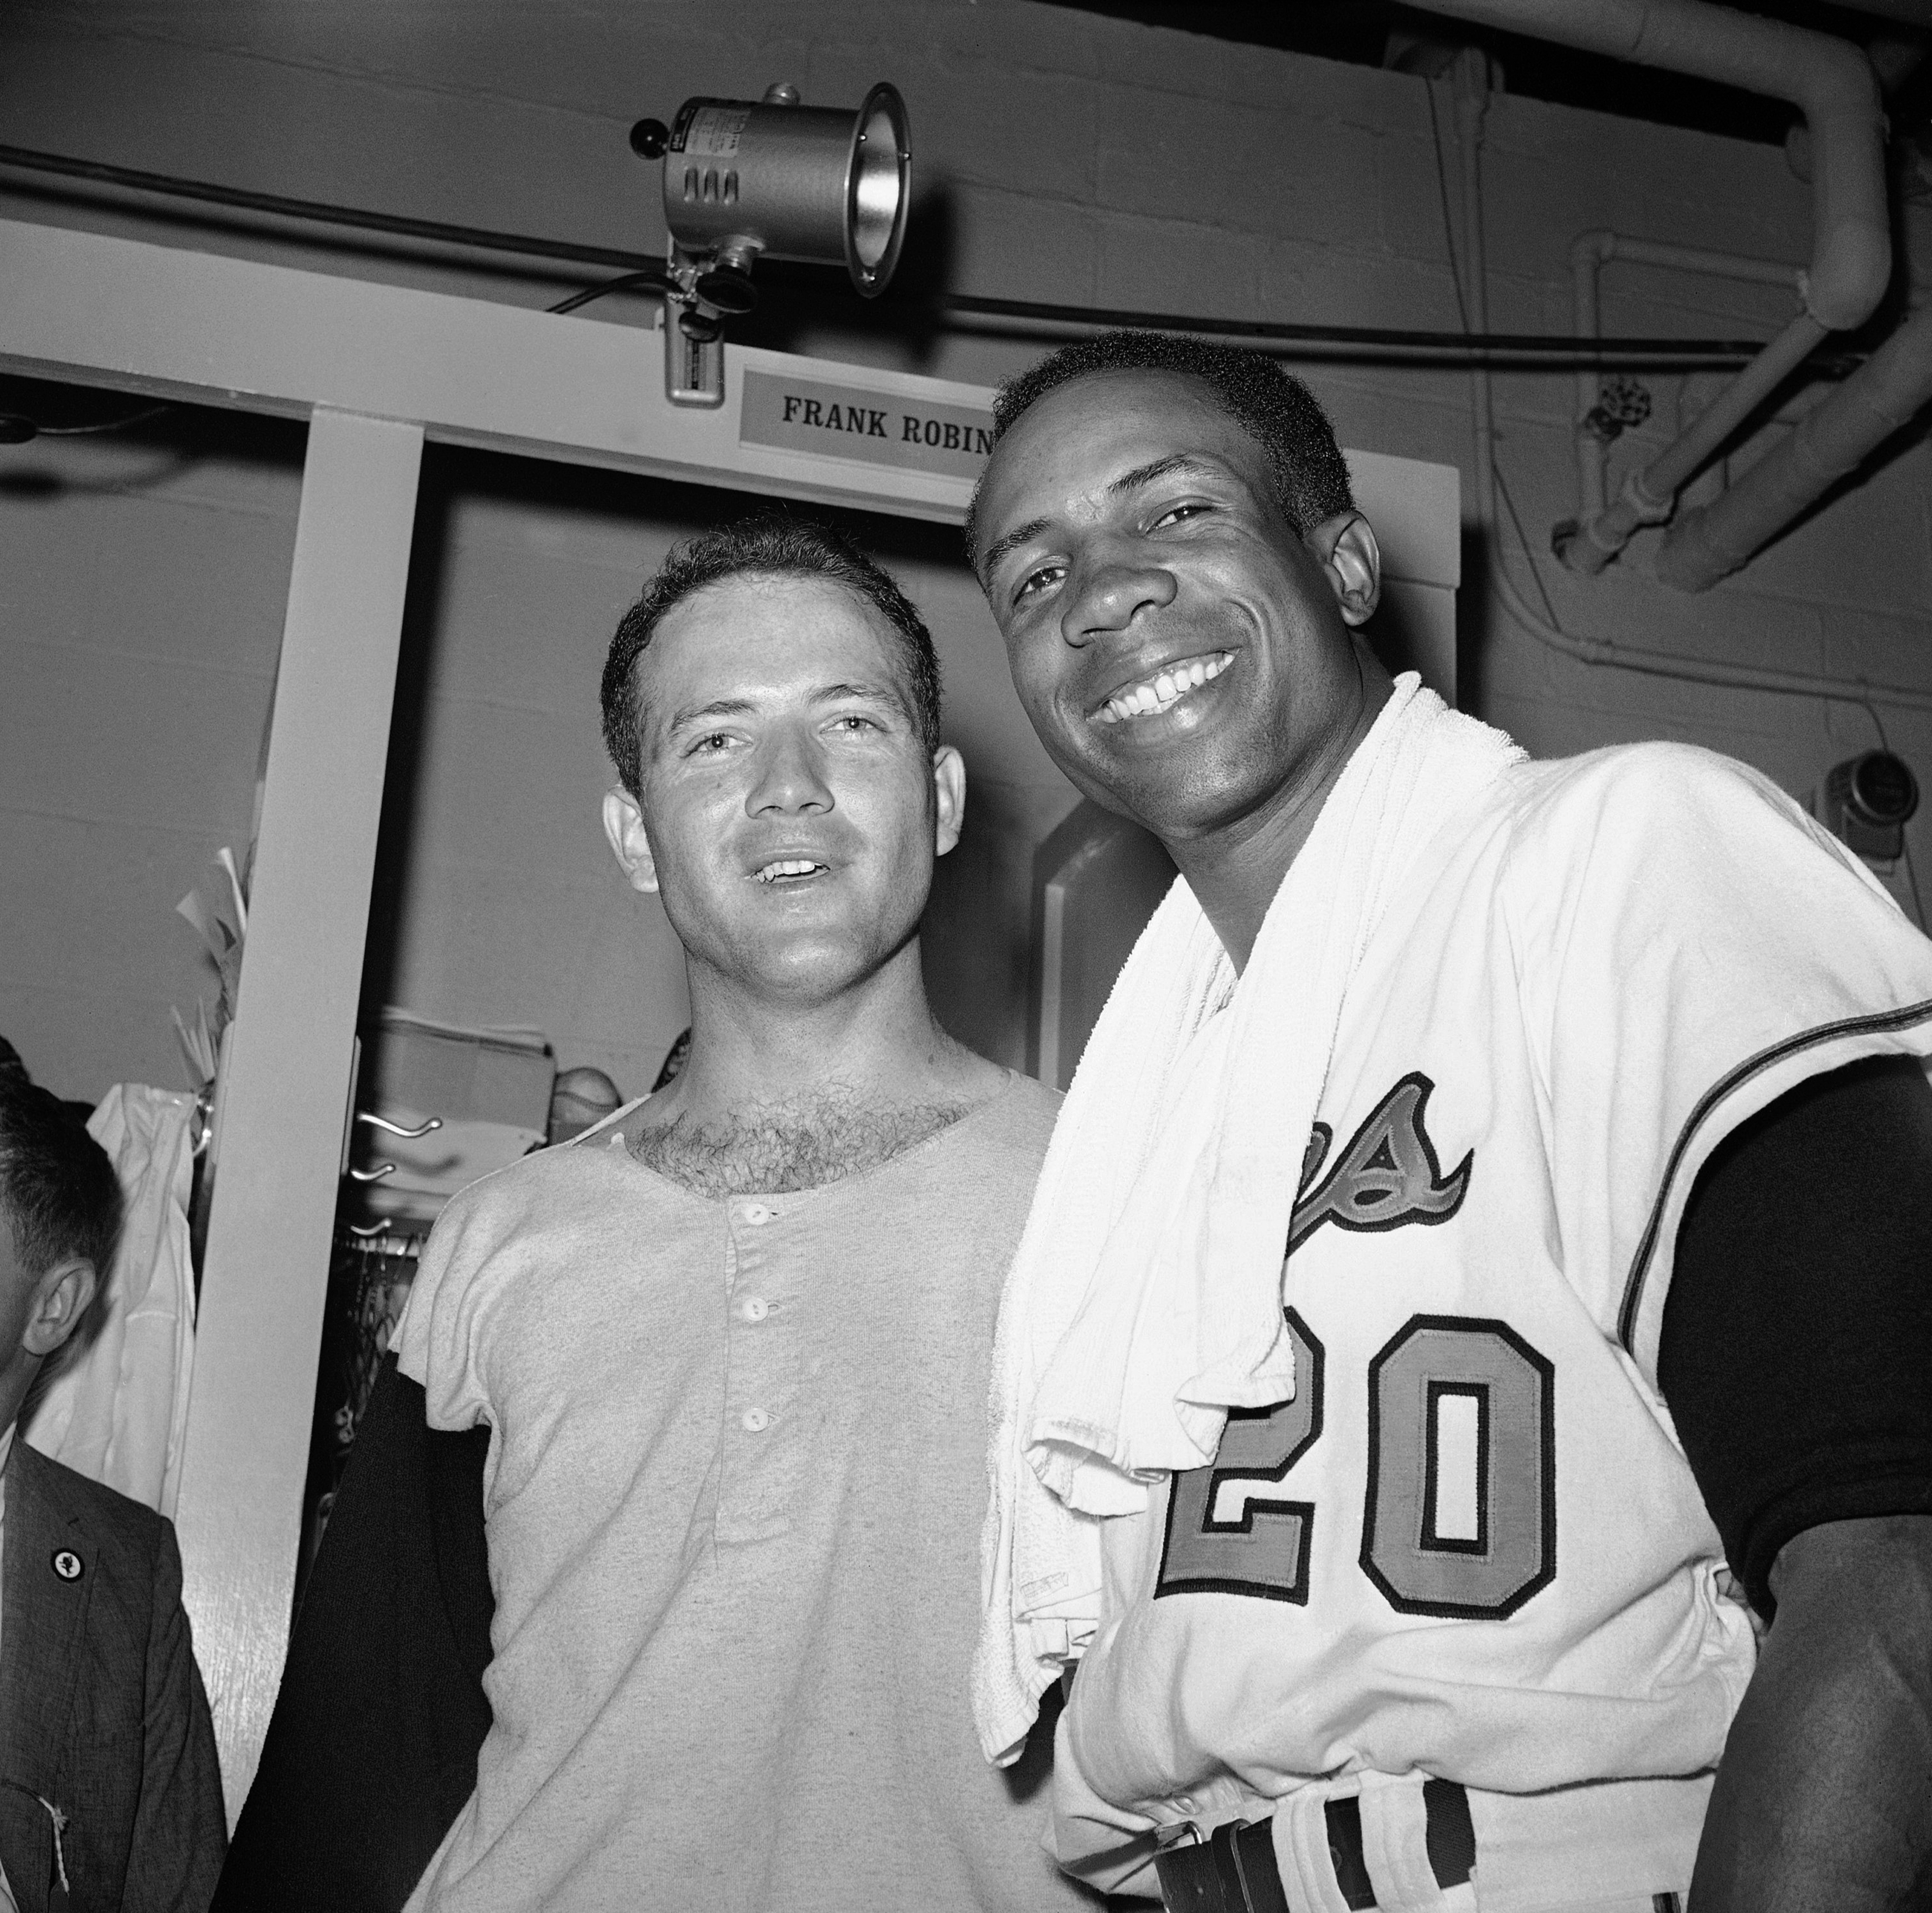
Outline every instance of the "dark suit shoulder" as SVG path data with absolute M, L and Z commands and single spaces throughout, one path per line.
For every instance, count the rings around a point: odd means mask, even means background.
M 131 1556 L 150 1562 L 160 1552 L 169 1523 L 156 1512 L 111 1487 L 96 1482 L 16 1439 L 7 1465 L 10 1496 L 38 1495 L 49 1514 L 62 1521 L 82 1520 L 100 1543 L 113 1545 Z M 8 1512 L 10 1526 L 19 1505 L 16 1500 Z

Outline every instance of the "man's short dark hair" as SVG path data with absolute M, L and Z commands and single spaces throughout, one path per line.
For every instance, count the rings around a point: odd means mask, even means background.
M 109 1274 L 122 1224 L 124 1201 L 118 1177 L 106 1152 L 62 1102 L 29 1080 L 23 1071 L 0 1069 L 0 1218 L 10 1230 L 16 1255 L 28 1275 L 37 1277 L 58 1263 L 77 1257 L 91 1261 L 104 1284 Z
M 1258 443 L 1266 455 L 1276 502 L 1298 537 L 1354 506 L 1347 468 L 1329 419 L 1307 386 L 1266 356 L 1186 337 L 1148 331 L 1117 330 L 1065 345 L 999 388 L 993 403 L 995 445 L 1028 410 L 1048 393 L 1078 378 L 1101 372 L 1151 371 L 1192 377 L 1206 386 L 1226 414 Z M 966 526 L 969 558 L 976 569 L 976 502 Z
M 767 511 L 723 527 L 675 548 L 620 622 L 608 653 L 601 685 L 604 740 L 623 786 L 634 797 L 640 795 L 642 708 L 635 668 L 662 619 L 674 607 L 712 584 L 737 576 L 820 579 L 841 586 L 883 617 L 898 636 L 914 724 L 928 753 L 938 749 L 941 675 L 930 634 L 916 608 L 892 578 L 842 532 L 828 524 L 782 512 Z

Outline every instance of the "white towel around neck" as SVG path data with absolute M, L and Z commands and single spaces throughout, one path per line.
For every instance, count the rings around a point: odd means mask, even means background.
M 982 1626 L 973 1673 L 976 1718 L 986 1758 L 1003 1765 L 1017 1758 L 1045 1688 L 1084 1647 L 1099 1619 L 1100 1521 L 1144 1509 L 1150 1482 L 1213 1459 L 1229 1407 L 1263 1407 L 1292 1397 L 1295 1377 L 1282 1313 L 1282 1260 L 1292 1212 L 1348 982 L 1398 879 L 1452 809 L 1524 755 L 1504 734 L 1454 712 L 1406 674 L 1344 769 L 1270 908 L 1240 979 L 1184 879 L 1173 885 L 1124 967 L 1070 1085 L 1001 1303 L 989 1406 L 991 1497 L 982 1541 Z

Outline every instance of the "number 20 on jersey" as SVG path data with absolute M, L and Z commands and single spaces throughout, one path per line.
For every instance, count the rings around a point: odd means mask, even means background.
M 1359 1568 L 1393 1608 L 1404 1614 L 1474 1619 L 1505 1619 L 1553 1579 L 1556 1559 L 1553 1365 L 1512 1329 L 1494 1319 L 1416 1314 L 1370 1362 L 1366 1374 L 1368 1450 Z M 1296 1395 L 1274 1407 L 1231 1410 L 1215 1461 L 1174 1477 L 1155 1597 L 1214 1591 L 1306 1605 L 1316 1528 L 1340 1514 L 1293 1494 L 1294 1473 L 1322 1439 L 1327 1385 L 1325 1349 L 1292 1307 L 1284 1311 L 1295 1360 Z

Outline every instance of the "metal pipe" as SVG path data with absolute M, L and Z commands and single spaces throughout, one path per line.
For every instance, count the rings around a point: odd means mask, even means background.
M 1565 563 L 1587 572 L 1602 570 L 1639 525 L 1667 518 L 1678 488 L 1829 332 L 1857 326 L 1876 308 L 1890 276 L 1891 254 L 1883 164 L 1882 119 L 1876 80 L 1863 53 L 1844 41 L 1694 0 L 1594 0 L 1582 8 L 1568 0 L 1426 0 L 1432 11 L 1610 56 L 1690 74 L 1789 101 L 1804 111 L 1816 158 L 1814 170 L 1814 235 L 1811 263 L 1801 290 L 1806 311 L 1650 468 L 1627 479 L 1619 500 L 1558 545 Z
M 1600 242 L 1600 257 L 1605 261 L 1618 259 L 1751 283 L 1790 286 L 1801 291 L 1805 276 L 1803 269 L 1786 263 L 1604 231 L 1582 236 Z
M 1685 592 L 1702 590 L 1730 575 L 1932 400 L 1932 304 L 1901 325 L 1838 391 L 1805 417 L 1784 444 L 1762 459 L 1712 505 L 1687 512 L 1666 536 L 1657 557 L 1656 574 L 1664 582 Z
M 1828 335 L 1828 329 L 1807 313 L 1793 320 L 1758 359 L 1723 391 L 1678 438 L 1639 474 L 1634 475 L 1631 487 L 1640 504 L 1656 504 L 1668 510 L 1670 500 L 1718 450 L 1768 393 L 1782 383 Z
M 1604 512 L 1607 502 L 1605 479 L 1607 445 L 1588 423 L 1601 392 L 1601 374 L 1592 368 L 1583 367 L 1577 373 L 1574 437 L 1578 470 L 1580 522 L 1592 522 Z M 1602 230 L 1580 234 L 1571 248 L 1574 328 L 1580 338 L 1600 335 L 1599 269 L 1613 254 L 1617 234 Z
M 1486 251 L 1481 179 L 1481 150 L 1492 83 L 1487 56 L 1465 53 L 1454 68 L 1454 86 L 1459 135 L 1468 317 L 1476 330 L 1486 331 L 1488 325 Z M 1493 463 L 1484 464 L 1481 449 L 1494 443 L 1492 391 L 1489 370 L 1480 364 L 1472 368 L 1473 425 L 1478 452 L 1479 523 L 1493 548 L 1497 535 Z
M 1883 119 L 1876 77 L 1862 51 L 1843 40 L 1696 0 L 1594 0 L 1582 7 L 1569 0 L 1429 0 L 1430 10 L 1618 59 L 1705 78 L 1787 101 L 1804 112 L 1815 151 L 1814 246 L 1804 296 L 1808 311 L 1831 330 L 1858 325 L 1878 304 L 1889 279 L 1891 256 L 1883 158 Z
M 1856 375 L 1804 419 L 1784 443 L 1766 455 L 1723 497 L 1690 515 L 1666 538 L 1658 555 L 1658 575 L 1678 589 L 1701 591 L 1736 570 L 1841 479 L 1852 472 L 1932 400 L 1932 162 L 1923 160 L 1901 180 L 1908 316 Z
M 1676 492 L 1716 453 L 1747 417 L 1806 359 L 1828 333 L 1828 329 L 1808 314 L 1800 314 L 1650 465 L 1628 473 L 1616 501 L 1558 545 L 1558 554 L 1570 568 L 1592 575 L 1602 571 L 1641 525 L 1664 523 L 1672 513 Z
M 1574 331 L 1582 341 L 1600 335 L 1600 276 L 1602 267 L 1618 260 L 1748 283 L 1800 287 L 1804 276 L 1801 269 L 1784 263 L 1634 237 L 1604 228 L 1581 233 L 1571 245 Z M 1594 367 L 1582 366 L 1577 374 L 1575 441 L 1579 480 L 1580 520 L 1586 524 L 1603 512 L 1608 502 L 1604 478 L 1607 444 L 1592 421 L 1600 401 L 1600 374 Z
M 1682 681 L 1722 685 L 1778 694 L 1882 702 L 1900 708 L 1932 711 L 1932 692 L 1919 687 L 1690 656 L 1570 633 L 1530 608 L 1518 591 L 1504 562 L 1497 510 L 1499 488 L 1491 382 L 1487 369 L 1478 365 L 1472 372 L 1474 458 L 1478 515 L 1490 587 L 1506 614 L 1538 641 L 1575 661 Z M 1472 62 L 1456 70 L 1457 102 L 1462 134 L 1464 205 L 1470 318 L 1478 325 L 1486 325 L 1486 272 L 1480 193 L 1480 147 L 1487 88 L 1472 80 Z

